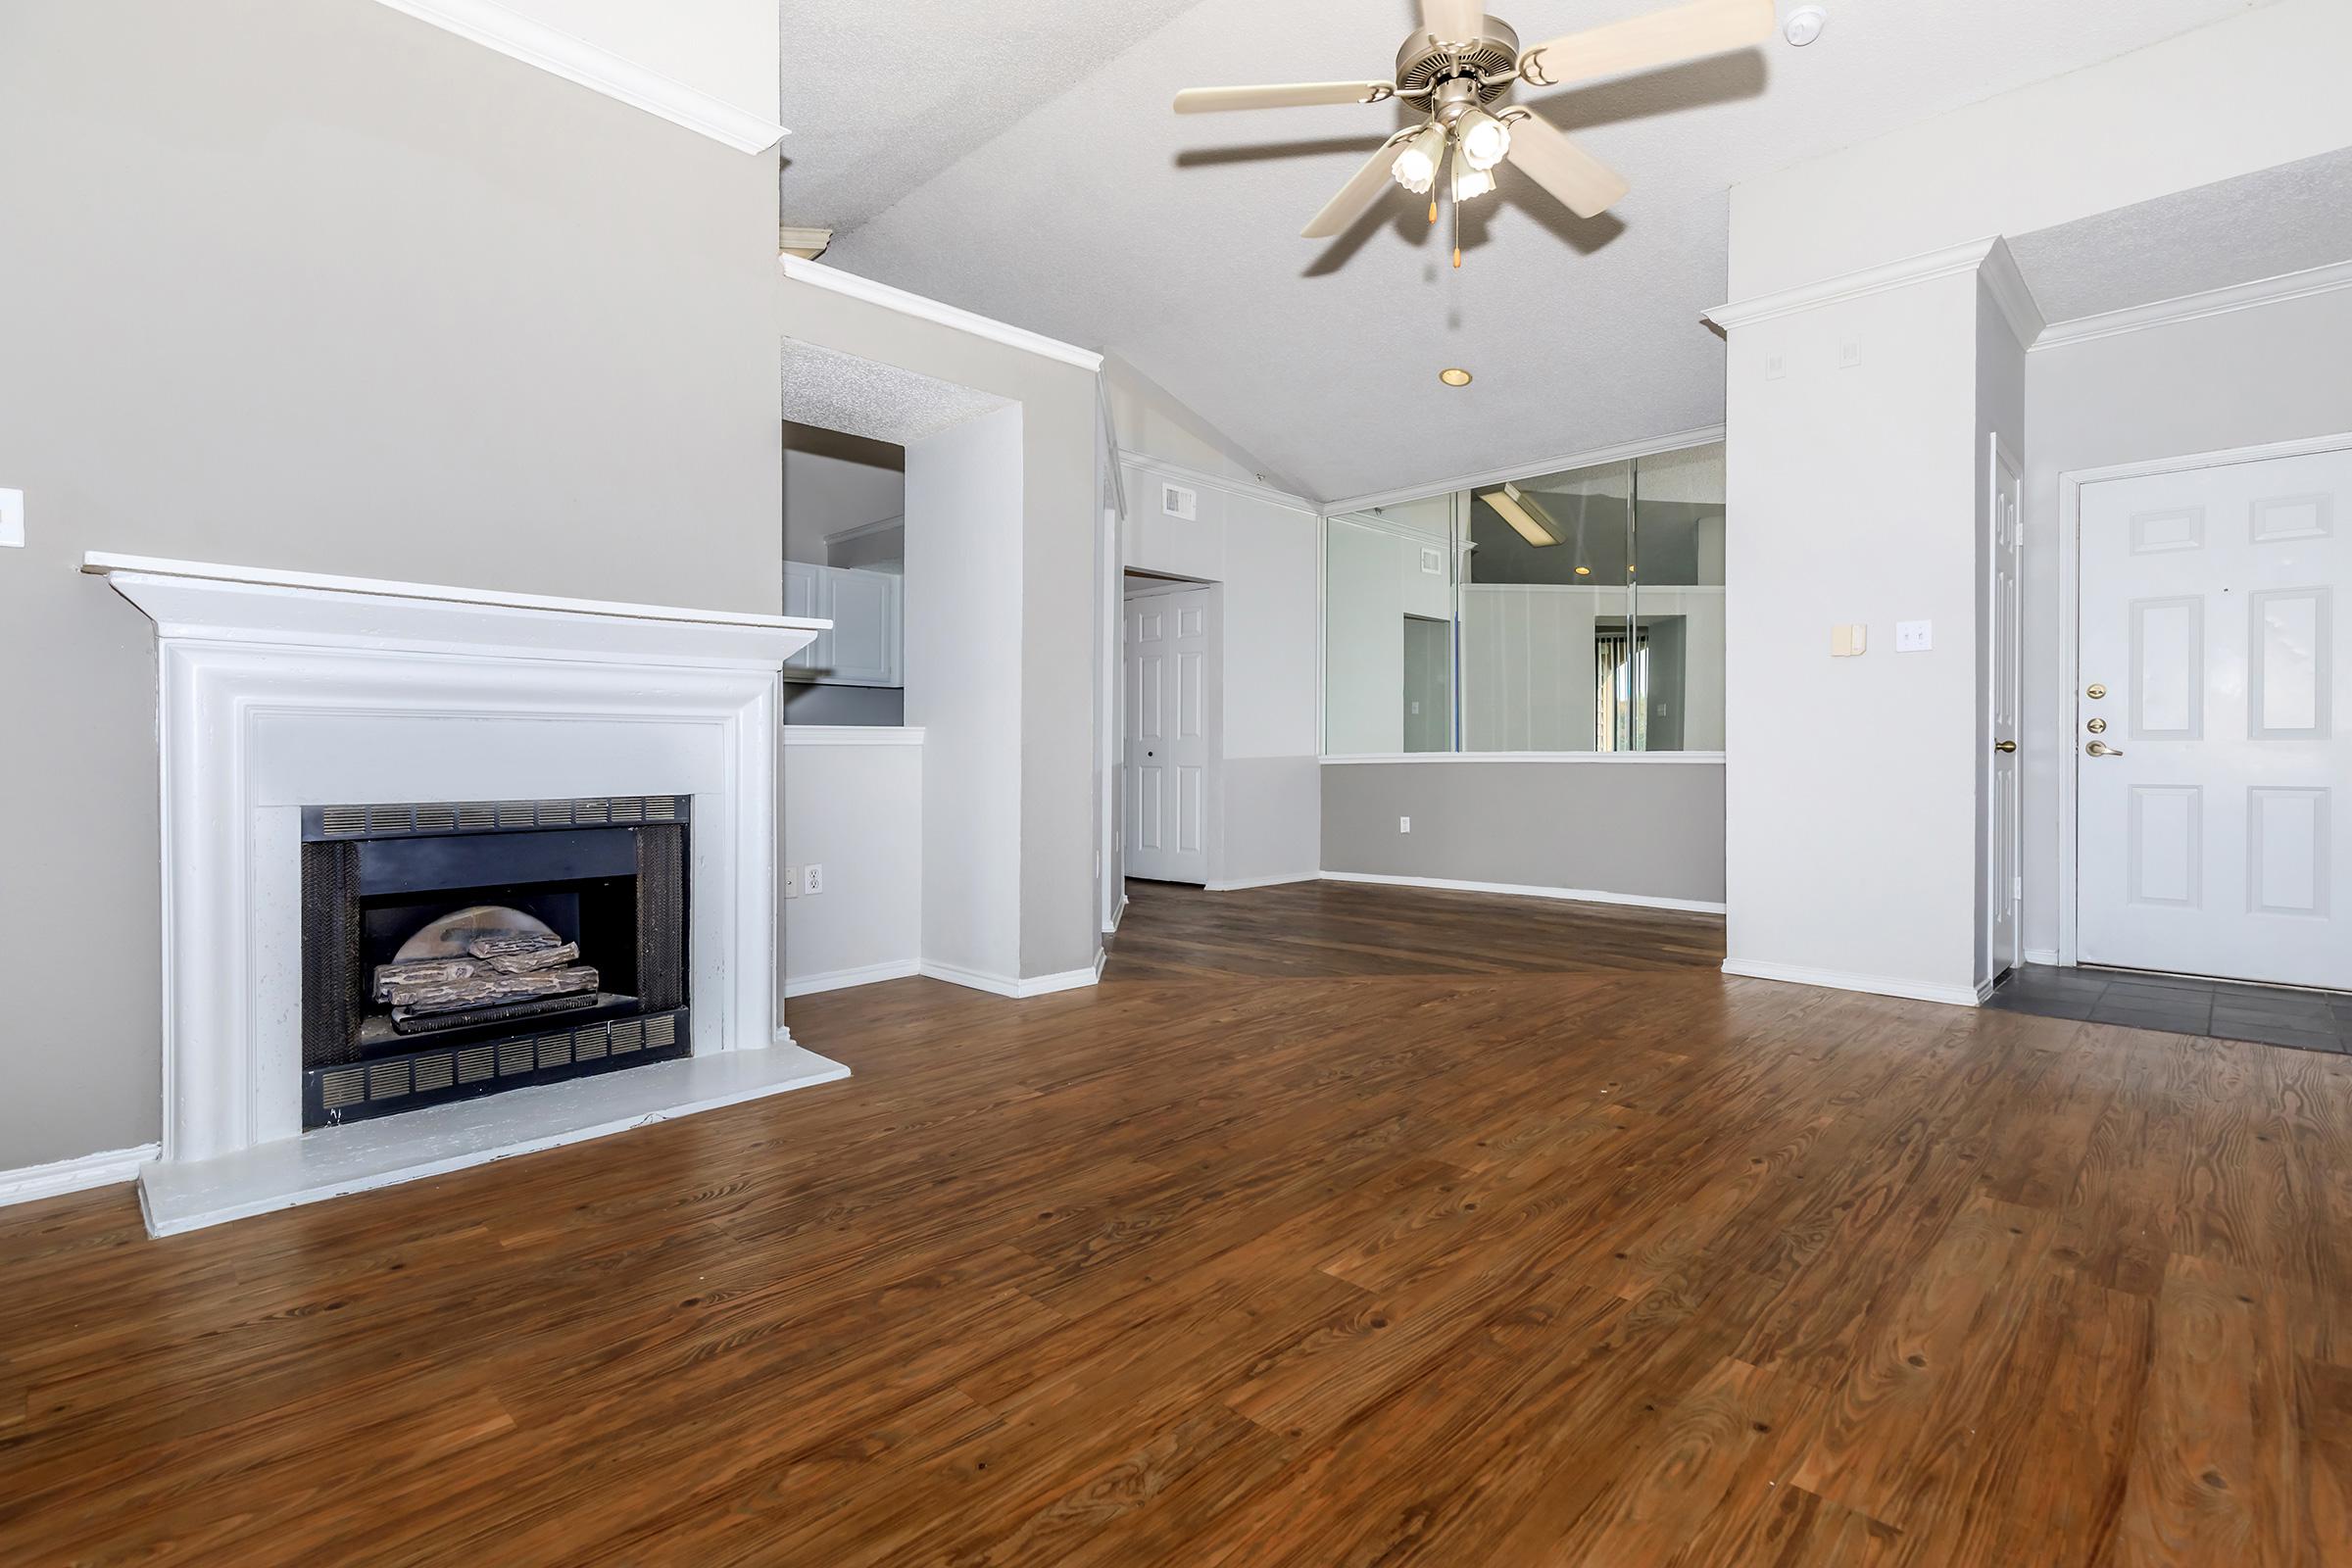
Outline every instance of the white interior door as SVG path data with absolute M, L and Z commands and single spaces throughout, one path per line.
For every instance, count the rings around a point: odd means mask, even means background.
M 1997 436 L 1990 439 L 1991 514 L 1989 520 L 1991 603 L 1990 671 L 1987 891 L 1989 969 L 1994 977 L 2022 963 L 2022 826 L 2018 744 L 2022 700 L 2020 566 L 2022 475 L 2018 464 L 2002 449 Z
M 2352 988 L 2352 834 L 2337 818 L 2352 784 L 2352 650 L 2333 621 L 2352 585 L 2352 450 L 2086 484 L 2082 491 L 2081 648 L 2074 760 L 2078 770 L 2078 954 L 2083 961 L 2308 986 Z
M 1212 756 L 1210 724 L 1212 652 L 1209 623 L 1209 589 L 1198 588 L 1126 600 L 1128 691 L 1126 751 L 1127 802 L 1126 872 L 1130 877 L 1205 884 L 1208 879 L 1207 825 Z

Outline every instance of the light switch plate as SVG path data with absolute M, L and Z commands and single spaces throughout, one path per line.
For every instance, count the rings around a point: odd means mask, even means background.
M 1409 816 L 1400 815 L 1398 833 L 1409 833 L 1411 829 L 1411 820 Z
M 1896 622 L 1896 652 L 1930 651 L 1933 645 L 1932 620 L 1911 620 Z
M 25 543 L 24 491 L 17 489 L 0 489 L 0 547 L 23 548 Z
M 1840 368 L 1856 368 L 1862 364 L 1862 345 L 1857 341 L 1849 341 L 1841 344 L 1839 358 Z
M 1769 355 L 1765 361 L 1764 374 L 1766 379 L 1778 379 L 1785 378 L 1787 371 L 1786 357 L 1785 353 Z
M 795 899 L 800 896 L 801 876 L 801 867 L 788 865 L 784 869 L 783 890 L 785 899 Z

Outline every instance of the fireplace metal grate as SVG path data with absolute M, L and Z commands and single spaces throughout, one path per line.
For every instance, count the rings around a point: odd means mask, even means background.
M 648 1016 L 601 1021 L 555 1033 L 531 1035 L 455 1050 L 428 1050 L 373 1058 L 361 1064 L 305 1071 L 306 1125 L 336 1124 L 539 1082 L 552 1082 L 687 1054 L 687 1008 Z

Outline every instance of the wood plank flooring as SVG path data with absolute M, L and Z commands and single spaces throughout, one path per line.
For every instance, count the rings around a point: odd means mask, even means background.
M 1221 896 L 1139 885 L 1102 987 L 1018 1004 L 918 979 L 795 1002 L 795 1035 L 856 1067 L 851 1081 L 390 1191 L 150 1243 L 126 1188 L 0 1210 L 0 1563 L 1096 1565 L 1237 1568 L 1438 1566 L 2352 1564 L 2352 1058 L 1722 978 L 1716 920 L 1387 888 L 1310 884 Z

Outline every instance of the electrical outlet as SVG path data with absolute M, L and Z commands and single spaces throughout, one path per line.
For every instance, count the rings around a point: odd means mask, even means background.
M 823 891 L 822 866 L 817 863 L 809 863 L 803 868 L 803 893 L 808 896 L 818 896 Z
M 1858 368 L 1862 362 L 1862 345 L 1857 341 L 1850 341 L 1842 344 L 1840 349 L 1839 362 L 1840 368 Z
M 1927 620 L 1900 621 L 1896 625 L 1896 652 L 1930 651 L 1933 647 L 1932 621 Z
M 1408 834 L 1411 830 L 1411 820 L 1409 816 L 1400 815 L 1398 830 L 1400 834 Z
M 801 882 L 801 867 L 788 865 L 784 868 L 783 889 L 785 898 L 789 900 L 799 897 Z
M 21 489 L 0 489 L 0 547 L 22 548 L 25 544 L 24 521 L 24 495 Z

